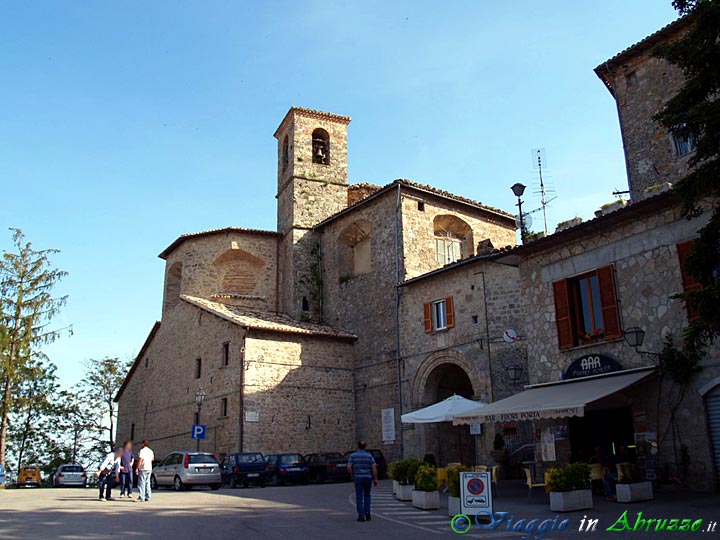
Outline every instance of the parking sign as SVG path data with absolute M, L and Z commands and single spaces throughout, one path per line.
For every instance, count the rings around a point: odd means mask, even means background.
M 460 472 L 461 498 L 461 513 L 469 515 L 484 514 L 493 515 L 493 510 L 491 476 L 491 472 Z
M 193 424 L 191 433 L 192 439 L 201 440 L 206 439 L 206 425 L 198 424 Z

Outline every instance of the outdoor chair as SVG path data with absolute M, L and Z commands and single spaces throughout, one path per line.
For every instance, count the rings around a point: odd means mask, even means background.
M 539 483 L 541 482 L 534 482 L 532 478 L 531 470 L 528 468 L 524 468 L 525 475 L 526 479 L 526 484 L 528 487 L 528 493 L 529 501 L 532 505 L 532 489 L 536 487 L 540 487 L 545 488 L 546 484 L 545 482 Z
M 590 465 L 591 471 L 591 485 L 593 493 L 597 493 L 604 494 L 604 473 L 603 466 L 599 463 L 595 463 Z
M 493 493 L 496 494 L 497 492 L 497 485 L 498 483 L 500 466 L 496 465 L 491 467 L 491 481 L 493 485 Z

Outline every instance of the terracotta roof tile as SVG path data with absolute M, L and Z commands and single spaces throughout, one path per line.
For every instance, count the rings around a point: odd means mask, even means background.
M 332 337 L 349 340 L 358 338 L 353 334 L 324 325 L 297 321 L 285 315 L 252 311 L 242 308 L 208 300 L 203 298 L 186 295 L 181 295 L 182 300 L 235 324 L 248 328 L 284 333 Z
M 160 258 L 165 259 L 173 251 L 186 240 L 196 238 L 215 235 L 218 234 L 241 233 L 276 237 L 281 235 L 274 231 L 260 230 L 247 228 L 231 227 L 225 227 L 192 233 L 184 234 L 180 236 L 174 241 L 164 250 L 159 255 Z

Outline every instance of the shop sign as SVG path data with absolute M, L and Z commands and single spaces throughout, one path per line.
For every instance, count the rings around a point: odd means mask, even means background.
M 584 416 L 584 406 L 578 406 L 576 407 L 568 407 L 527 411 L 502 413 L 482 415 L 482 420 L 489 422 L 503 422 L 518 421 L 537 420 L 547 418 L 553 418 L 577 416 Z
M 564 380 L 603 374 L 624 370 L 623 368 L 616 360 L 609 356 L 602 354 L 591 354 L 577 359 L 570 364 L 563 375 Z

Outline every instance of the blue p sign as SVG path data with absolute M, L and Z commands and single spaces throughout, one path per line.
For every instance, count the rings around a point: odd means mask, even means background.
M 191 433 L 192 439 L 201 440 L 206 439 L 206 425 L 198 424 L 194 424 L 192 427 L 192 431 Z

